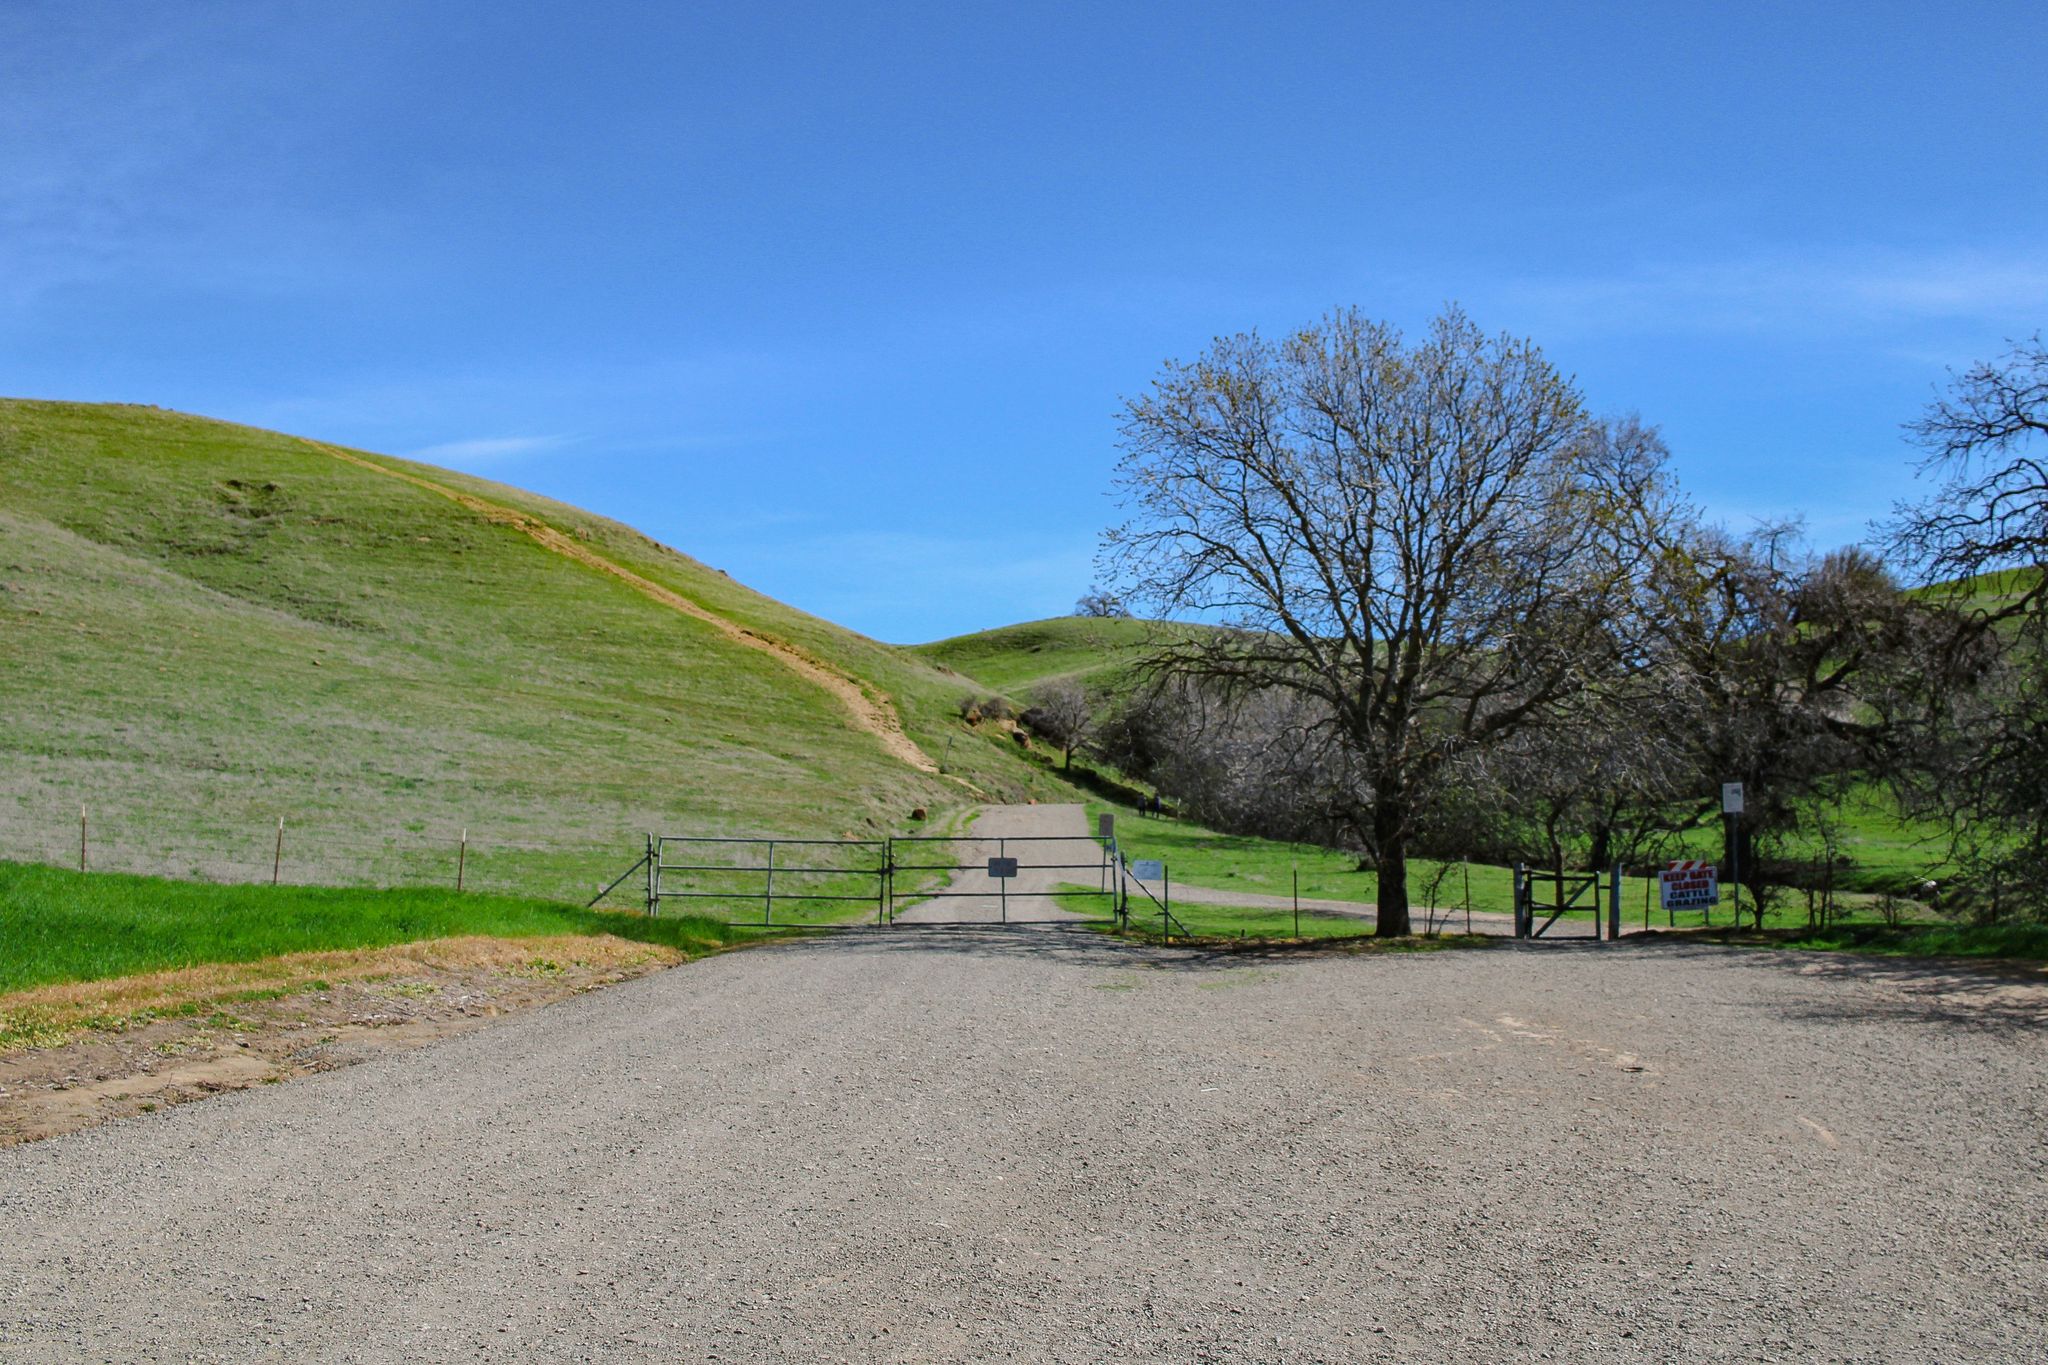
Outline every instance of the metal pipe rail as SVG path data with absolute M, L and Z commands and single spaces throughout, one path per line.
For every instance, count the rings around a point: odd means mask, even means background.
M 773 915 L 776 902 L 874 903 L 878 924 L 885 916 L 893 875 L 891 845 L 888 839 L 829 839 L 746 836 L 648 836 L 646 903 L 650 914 L 658 914 L 663 901 L 686 899 L 761 903 L 761 920 L 734 920 L 737 925 L 775 927 Z M 834 866 L 777 863 L 777 849 L 835 848 L 866 852 L 873 860 L 868 865 Z M 668 862 L 666 854 L 672 843 L 686 859 L 689 846 L 742 849 L 765 848 L 766 861 L 742 863 Z M 763 878 L 760 889 L 672 889 L 661 885 L 664 873 Z M 875 880 L 874 892 L 849 893 L 836 891 L 790 889 L 789 877 L 818 876 Z M 777 893 L 776 874 L 785 876 L 784 889 Z

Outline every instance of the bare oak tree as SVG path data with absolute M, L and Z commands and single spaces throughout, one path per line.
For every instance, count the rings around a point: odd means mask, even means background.
M 1394 328 L 1347 309 L 1276 343 L 1250 333 L 1219 339 L 1194 363 L 1168 365 L 1145 394 L 1126 401 L 1117 481 L 1130 519 L 1106 533 L 1104 561 L 1127 597 L 1169 617 L 1222 618 L 1233 630 L 1187 634 L 1152 650 L 1150 669 L 1250 691 L 1281 689 L 1313 698 L 1351 773 L 1352 822 L 1378 863 L 1380 935 L 1409 933 L 1408 846 L 1457 760 L 1560 717 L 1639 656 L 1632 634 L 1642 613 L 1637 571 L 1658 549 L 1655 521 L 1672 510 L 1660 441 L 1633 421 L 1610 426 L 1590 420 L 1575 389 L 1528 341 L 1489 337 L 1453 308 L 1411 346 Z
M 1971 367 L 1908 431 L 1930 452 L 1923 469 L 1942 480 L 1929 498 L 1900 508 L 1890 529 L 1892 550 L 1901 561 L 1915 567 L 1952 624 L 1940 668 L 1930 668 L 1926 721 L 1917 763 L 1925 795 L 1951 820 L 1955 857 L 1965 880 L 1953 902 L 1992 919 L 2013 908 L 2048 918 L 2048 649 L 2048 348 L 2038 335 L 2000 359 Z
M 1115 595 L 1092 585 L 1075 603 L 1074 614 L 1081 617 L 1109 619 L 1127 617 L 1128 613 L 1122 601 Z
M 1025 725 L 1063 748 L 1063 769 L 1071 770 L 1074 752 L 1086 739 L 1093 725 L 1096 703 L 1082 684 L 1071 679 L 1060 679 L 1037 689 L 1032 706 L 1021 717 Z
M 1745 783 L 1747 810 L 1732 826 L 1743 880 L 1758 914 L 1788 868 L 1762 855 L 1764 846 L 1783 845 L 1815 803 L 1836 799 L 1871 775 L 1892 770 L 1898 718 L 1911 705 L 1902 695 L 1926 674 L 1932 615 L 1900 590 L 1878 557 L 1856 546 L 1817 556 L 1803 549 L 1796 522 L 1766 526 L 1739 540 L 1712 528 L 1694 528 L 1658 590 L 1653 634 L 1658 678 L 1666 683 L 1665 714 L 1680 723 L 1672 738 L 1695 805 L 1687 819 L 1706 824 L 1720 819 L 1715 794 L 1724 780 Z M 1676 793 L 1663 812 L 1674 823 L 1688 793 Z
M 2048 349 L 2038 335 L 1999 361 L 1979 364 L 1957 378 L 1950 392 L 1907 429 L 1930 453 L 1922 470 L 1942 474 L 1944 482 L 1928 500 L 1900 508 L 1893 530 L 1893 547 L 1935 579 L 1961 583 L 1990 571 L 2019 570 L 1996 601 L 1976 598 L 2001 616 L 2012 617 L 2038 610 L 2048 589 L 2048 451 Z

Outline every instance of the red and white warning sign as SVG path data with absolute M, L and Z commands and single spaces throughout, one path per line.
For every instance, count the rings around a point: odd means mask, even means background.
M 1668 910 L 1701 910 L 1718 904 L 1718 869 L 1714 862 L 1706 860 L 1682 860 L 1671 862 L 1660 874 L 1660 907 Z

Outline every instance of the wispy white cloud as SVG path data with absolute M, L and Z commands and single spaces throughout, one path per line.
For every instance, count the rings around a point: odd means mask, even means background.
M 426 462 L 468 468 L 499 465 L 512 462 L 524 457 L 552 452 L 572 443 L 574 438 L 552 435 L 530 435 L 465 439 L 432 445 L 409 452 L 408 457 Z
M 736 538 L 684 547 L 709 563 L 724 567 L 750 586 L 883 640 L 912 642 L 1066 612 L 1094 578 L 1092 538 L 1081 534 L 1042 538 L 861 531 L 804 536 L 797 540 Z
M 77 6 L 0 6 L 0 315 L 30 316 L 38 304 L 76 288 L 113 281 L 125 286 L 174 279 L 187 286 L 250 289 L 300 280 L 299 264 L 308 253 L 332 251 L 366 235 L 362 222 L 333 227 L 266 190 L 263 178 L 240 169 L 300 150 L 286 121 L 249 118 L 248 111 L 285 79 L 270 58 L 293 22 L 288 16 L 208 14 L 190 7 L 145 7 L 113 25 Z M 206 80 L 190 79 L 203 63 Z
M 1898 326 L 1963 321 L 2019 326 L 2048 310 L 2048 250 L 1919 252 L 1868 249 L 1853 252 L 1814 254 L 1783 252 L 1730 260 L 1648 263 L 1610 274 L 1520 278 L 1501 285 L 1502 299 L 1549 335 L 1558 333 L 1879 332 Z

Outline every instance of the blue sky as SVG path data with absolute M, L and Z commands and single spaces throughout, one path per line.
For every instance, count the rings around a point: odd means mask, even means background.
M 1532 336 L 1603 411 L 1635 410 L 1664 429 L 1690 491 L 1733 527 L 1798 511 L 1820 545 L 1848 542 L 1914 485 L 1899 425 L 1923 408 L 1946 372 L 2048 326 L 2048 21 L 2018 4 L 873 5 L 0 2 L 0 393 L 159 404 L 420 457 L 513 482 L 620 517 L 776 596 L 887 640 L 922 639 L 1065 611 L 1091 580 L 1121 398 L 1225 331 L 1287 329 L 1344 304 L 1414 327 L 1454 299 L 1487 328 Z

